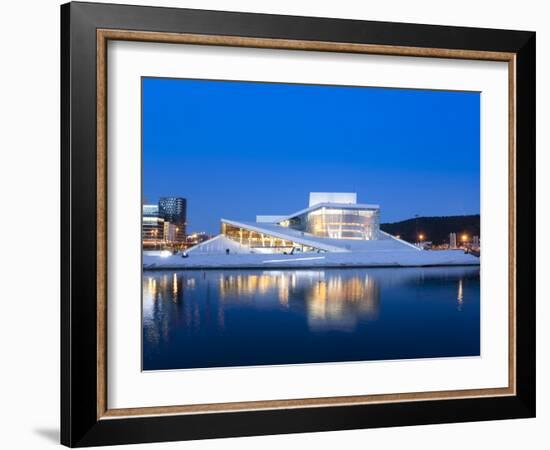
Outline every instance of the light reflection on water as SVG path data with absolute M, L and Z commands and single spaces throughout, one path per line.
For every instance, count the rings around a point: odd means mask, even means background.
M 302 270 L 182 271 L 145 272 L 143 276 L 143 370 L 273 364 L 475 355 L 479 354 L 479 268 L 452 267 L 448 268 L 347 269 Z

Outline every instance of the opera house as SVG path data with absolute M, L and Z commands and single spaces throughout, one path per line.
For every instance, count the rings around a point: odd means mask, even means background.
M 393 248 L 404 248 L 417 251 L 416 247 L 387 234 L 380 230 L 379 224 L 380 210 L 379 206 L 374 204 L 358 204 L 356 193 L 310 193 L 309 207 L 290 214 L 257 216 L 255 222 L 250 222 L 227 219 L 221 219 L 221 234 L 210 240 L 189 249 L 189 253 L 197 252 L 218 253 L 278 253 L 285 254 L 364 251 L 384 247 L 389 250 Z
M 277 215 L 260 215 L 252 222 L 230 219 L 221 219 L 221 233 L 213 238 L 188 249 L 185 253 L 161 256 L 143 254 L 143 266 L 144 270 L 161 269 L 225 268 L 306 267 L 407 267 L 453 265 L 480 265 L 480 259 L 461 250 L 443 250 L 433 251 L 425 250 L 380 230 L 380 205 L 357 203 L 356 193 L 320 193 L 314 192 L 310 194 L 308 207 L 294 213 Z

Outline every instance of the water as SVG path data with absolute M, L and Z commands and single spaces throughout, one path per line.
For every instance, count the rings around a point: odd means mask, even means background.
M 329 362 L 439 357 L 474 356 L 480 354 L 480 283 L 478 267 L 440 267 L 433 268 L 286 270 L 230 270 L 145 272 L 143 276 L 143 370 L 149 370 Z

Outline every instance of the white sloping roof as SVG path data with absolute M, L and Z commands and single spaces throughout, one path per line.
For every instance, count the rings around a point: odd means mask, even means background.
M 256 222 L 259 223 L 277 223 L 283 220 L 284 220 L 285 216 L 283 215 L 257 215 L 256 218 Z
M 421 248 L 416 246 L 415 245 L 396 237 L 388 233 L 381 230 L 379 230 L 380 239 L 391 239 L 396 241 L 402 244 L 410 247 L 411 249 L 419 251 L 421 250 Z
M 200 243 L 186 250 L 186 253 L 225 253 L 228 248 L 231 253 L 250 253 L 251 249 L 247 247 L 242 245 L 235 241 L 221 234 L 211 239 Z

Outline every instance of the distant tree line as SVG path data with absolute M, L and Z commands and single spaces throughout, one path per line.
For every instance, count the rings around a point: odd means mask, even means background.
M 457 234 L 457 241 L 459 244 L 462 235 L 467 234 L 470 241 L 474 235 L 480 236 L 480 215 L 466 215 L 462 216 L 422 217 L 409 219 L 398 222 L 381 224 L 380 228 L 384 231 L 395 236 L 399 235 L 401 239 L 413 243 L 418 242 L 420 233 L 423 237 L 423 241 L 430 241 L 435 245 L 440 245 L 449 242 L 449 234 L 453 232 Z

